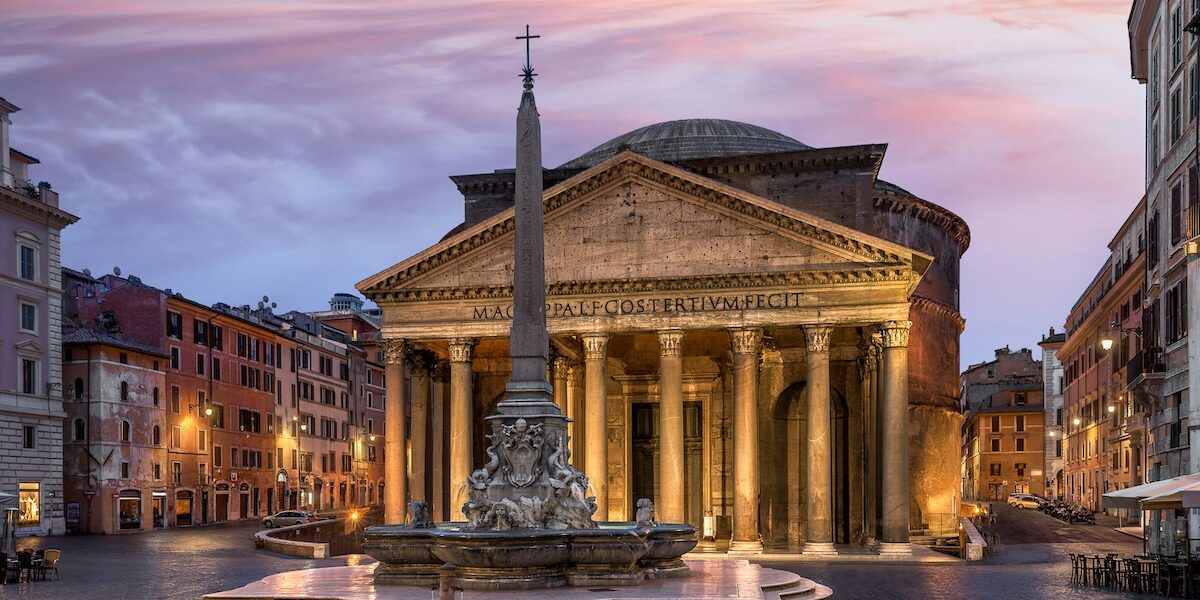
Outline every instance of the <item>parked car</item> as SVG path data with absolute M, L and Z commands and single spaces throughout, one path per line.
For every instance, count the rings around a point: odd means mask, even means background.
M 1015 493 L 1009 496 L 1007 500 L 1008 504 L 1018 508 L 1031 508 L 1035 509 L 1039 508 L 1040 504 L 1037 498 L 1031 494 Z
M 317 520 L 315 516 L 305 511 L 287 510 L 263 518 L 262 526 L 269 528 L 281 527 L 306 523 L 313 522 Z

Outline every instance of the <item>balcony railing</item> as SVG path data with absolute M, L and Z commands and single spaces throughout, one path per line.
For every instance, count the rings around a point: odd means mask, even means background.
M 1133 356 L 1127 365 L 1126 374 L 1126 384 L 1133 387 L 1143 376 L 1148 377 L 1155 375 L 1162 375 L 1165 371 L 1165 355 L 1161 348 L 1155 347 L 1144 349 Z

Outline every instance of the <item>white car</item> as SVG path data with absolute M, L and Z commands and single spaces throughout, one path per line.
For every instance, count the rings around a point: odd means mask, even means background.
M 1020 493 L 1014 493 L 1009 496 L 1007 500 L 1008 504 L 1015 507 L 1024 509 L 1027 508 L 1031 508 L 1035 509 L 1039 507 L 1039 503 L 1033 495 Z
M 262 525 L 269 528 L 281 527 L 306 523 L 313 522 L 317 520 L 312 514 L 304 511 L 290 510 L 286 510 L 263 518 Z

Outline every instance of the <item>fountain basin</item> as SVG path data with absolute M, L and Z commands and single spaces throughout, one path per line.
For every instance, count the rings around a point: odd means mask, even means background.
M 666 525 L 639 527 L 631 523 L 607 523 L 596 529 L 514 529 L 501 531 L 465 529 L 464 523 L 444 523 L 430 529 L 416 529 L 395 525 L 374 526 L 365 531 L 364 552 L 380 561 L 375 573 L 375 583 L 383 584 L 432 585 L 437 581 L 439 567 L 444 563 L 454 566 L 456 586 L 471 590 L 511 590 L 600 585 L 638 585 L 646 578 L 685 576 L 690 572 L 680 557 L 696 546 L 695 528 L 688 525 Z

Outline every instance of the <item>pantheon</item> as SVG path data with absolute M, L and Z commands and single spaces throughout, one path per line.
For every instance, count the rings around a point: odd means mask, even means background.
M 598 502 L 597 520 L 632 520 L 638 498 L 653 498 L 661 521 L 693 523 L 705 536 L 742 552 L 793 546 L 818 555 L 855 545 L 904 555 L 911 535 L 950 533 L 956 528 L 960 416 L 957 410 L 959 340 L 964 324 L 959 308 L 959 259 L 969 244 L 969 227 L 951 212 L 878 177 L 887 144 L 815 148 L 772 130 L 726 119 L 689 119 L 654 124 L 623 134 L 543 174 L 547 313 L 555 400 L 571 420 L 573 462 L 589 476 Z M 509 378 L 508 344 L 512 299 L 514 170 L 498 171 L 450 177 L 464 198 L 464 221 L 436 244 L 357 284 L 383 310 L 382 343 L 388 367 L 387 441 L 397 445 L 401 465 L 387 464 L 389 494 L 430 501 L 435 518 L 461 520 L 462 485 L 471 471 L 487 462 L 484 417 L 492 414 Z

